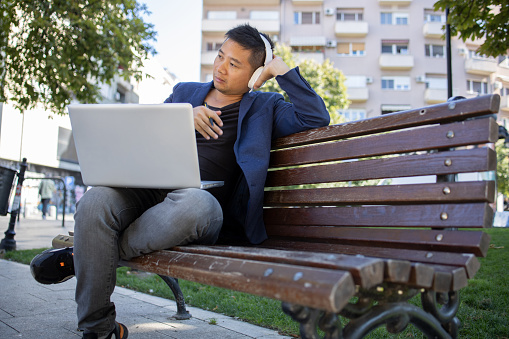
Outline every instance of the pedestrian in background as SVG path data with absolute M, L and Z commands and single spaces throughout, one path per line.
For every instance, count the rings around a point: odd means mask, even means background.
M 49 179 L 42 179 L 39 188 L 39 194 L 41 198 L 42 208 L 42 218 L 46 220 L 46 214 L 48 210 L 48 206 L 53 196 L 53 194 L 55 190 L 55 186 L 53 180 Z

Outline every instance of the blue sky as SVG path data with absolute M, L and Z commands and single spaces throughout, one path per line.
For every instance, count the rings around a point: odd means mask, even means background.
M 155 25 L 154 29 L 158 32 L 157 39 L 153 44 L 158 53 L 154 58 L 165 67 L 178 76 L 180 81 L 200 81 L 199 74 L 200 69 L 202 0 L 138 0 L 139 3 L 145 3 L 152 14 L 145 17 L 144 21 Z

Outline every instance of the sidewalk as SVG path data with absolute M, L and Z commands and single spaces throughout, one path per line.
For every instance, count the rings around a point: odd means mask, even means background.
M 31 275 L 29 266 L 0 259 L 0 339 L 14 338 L 39 339 L 81 338 L 81 333 L 76 331 L 76 305 L 74 301 L 75 279 L 56 285 L 43 285 L 36 282 Z M 128 326 L 130 339 L 146 339 L 195 338 L 206 337 L 212 339 L 258 338 L 262 339 L 290 338 L 280 335 L 274 331 L 246 323 L 227 316 L 191 307 L 186 307 L 193 317 L 189 320 L 179 321 L 170 318 L 176 311 L 176 306 L 174 301 L 137 292 L 124 288 L 116 287 L 111 300 L 116 304 L 118 320 Z M 58 234 L 65 234 L 75 226 L 72 216 L 66 216 L 65 228 L 60 220 L 21 219 L 15 228 L 17 249 L 50 248 L 53 237 Z M 3 238 L 11 216 L 0 216 L 0 238 Z M 215 319 L 215 325 L 211 324 L 211 319 Z

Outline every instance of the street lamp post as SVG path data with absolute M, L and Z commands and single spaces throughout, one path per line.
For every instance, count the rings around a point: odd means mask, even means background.
M 452 66 L 451 45 L 451 38 L 450 25 L 448 21 L 449 11 L 449 7 L 447 6 L 445 11 L 446 19 L 446 45 L 447 67 L 447 82 L 448 98 L 449 98 L 453 97 L 452 78 Z
M 16 242 L 14 239 L 14 235 L 16 234 L 14 230 L 16 221 L 16 218 L 20 211 L 20 206 L 21 192 L 25 174 L 27 167 L 27 159 L 23 158 L 18 175 L 18 179 L 16 189 L 15 197 L 12 206 L 11 211 L 11 215 L 9 225 L 7 231 L 3 234 L 5 234 L 5 238 L 0 242 L 0 249 L 3 249 L 7 251 L 14 250 L 16 249 Z

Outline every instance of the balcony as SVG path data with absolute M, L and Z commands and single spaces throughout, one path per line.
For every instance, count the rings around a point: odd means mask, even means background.
M 323 52 L 296 52 L 292 53 L 292 54 L 295 58 L 298 64 L 304 60 L 313 60 L 318 63 L 321 64 L 323 63 L 325 59 L 324 54 Z
M 409 5 L 412 3 L 412 0 L 378 0 L 379 5 L 383 6 L 390 5 L 400 5 L 404 6 Z
M 465 71 L 470 74 L 485 75 L 489 75 L 497 71 L 497 61 L 490 59 L 482 59 L 470 58 L 465 60 Z
M 292 3 L 295 5 L 321 5 L 323 4 L 323 0 L 292 0 Z
M 381 69 L 386 70 L 411 70 L 414 66 L 414 57 L 410 55 L 390 54 L 381 54 L 379 58 L 379 64 Z
M 363 87 L 353 88 L 348 87 L 347 90 L 347 98 L 353 102 L 364 102 L 368 100 L 369 98 L 369 92 L 367 87 Z
M 509 112 L 509 95 L 505 95 L 507 96 L 501 96 L 500 105 L 500 110 L 504 111 L 505 112 Z
M 368 22 L 360 21 L 337 21 L 335 25 L 335 35 L 339 37 L 364 37 L 368 34 L 369 28 Z
M 223 5 L 227 5 L 244 6 L 253 5 L 254 2 L 258 5 L 268 5 L 279 6 L 280 4 L 280 0 L 259 0 L 255 1 L 251 0 L 203 0 L 203 5 L 206 6 L 210 5 L 212 6 Z
M 444 24 L 440 22 L 426 22 L 423 27 L 423 34 L 425 38 L 432 38 L 437 39 L 442 37 L 444 33 L 443 29 L 442 28 Z
M 280 20 L 257 20 L 243 19 L 221 20 L 204 19 L 202 22 L 202 33 L 218 33 L 223 34 L 233 27 L 247 23 L 261 31 L 265 33 L 272 34 L 279 34 L 280 30 Z
M 206 66 L 213 66 L 214 62 L 215 59 L 218 54 L 218 51 L 206 51 L 201 54 L 201 65 Z
M 434 104 L 446 102 L 448 97 L 447 89 L 445 89 L 429 88 L 425 90 L 425 102 L 428 104 Z

